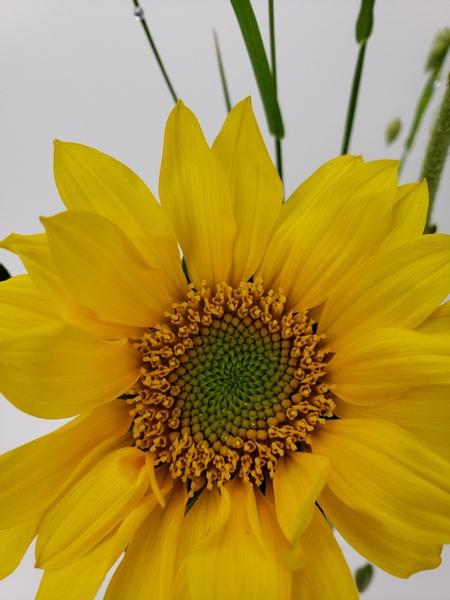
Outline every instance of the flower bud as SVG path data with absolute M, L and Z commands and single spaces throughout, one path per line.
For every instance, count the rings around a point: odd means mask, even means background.
M 435 38 L 432 46 L 429 53 L 425 67 L 425 71 L 432 71 L 440 67 L 445 59 L 447 53 L 450 45 L 450 28 L 445 28 L 438 33 Z
M 386 128 L 385 135 L 385 139 L 387 146 L 394 142 L 397 138 L 402 128 L 402 123 L 400 119 L 396 118 L 389 123 Z

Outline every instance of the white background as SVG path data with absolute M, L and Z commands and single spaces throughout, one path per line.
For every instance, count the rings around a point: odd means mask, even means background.
M 139 24 L 133 17 L 133 0 L 1 0 L 0 7 L 0 239 L 11 233 L 36 233 L 42 230 L 38 217 L 63 210 L 52 177 L 52 139 L 57 138 L 91 145 L 119 159 L 141 176 L 156 195 L 164 124 L 173 104 Z M 280 0 L 275 3 L 280 98 L 286 131 L 283 147 L 286 195 L 290 193 L 317 167 L 339 153 L 352 76 L 358 49 L 353 35 L 360 0 Z M 213 141 L 226 115 L 213 47 L 211 27 L 218 30 L 233 103 L 252 94 L 254 108 L 269 149 L 273 149 L 241 36 L 229 0 L 142 0 L 148 22 L 178 94 L 197 115 L 209 142 Z M 409 127 L 416 102 L 426 79 L 422 68 L 435 32 L 450 24 L 449 0 L 376 0 L 374 32 L 368 46 L 355 127 L 350 150 L 368 159 L 399 158 L 406 131 L 394 146 L 384 147 L 385 124 L 399 115 Z M 446 551 L 440 568 L 401 581 L 377 570 L 374 583 L 362 597 L 368 600 L 450 600 L 450 552 Z M 54 429 L 59 423 L 38 420 L 20 413 L 2 399 L 0 403 L 0 451 L 7 450 Z M 0 583 L 1 600 L 31 600 L 36 590 L 41 573 L 32 569 L 33 557 L 30 551 L 18 571 Z M 437 91 L 405 169 L 401 182 L 417 180 L 430 126 L 444 89 L 443 84 Z M 435 216 L 439 231 L 450 233 L 450 170 L 447 166 L 438 197 Z M 19 259 L 0 249 L 0 259 L 14 275 L 24 271 Z M 267 42 L 266 0 L 252 1 Z M 352 569 L 365 561 L 343 543 Z

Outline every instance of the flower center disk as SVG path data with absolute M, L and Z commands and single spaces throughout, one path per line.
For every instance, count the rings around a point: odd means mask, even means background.
M 320 379 L 326 374 L 324 358 L 328 350 L 316 347 L 325 336 L 314 334 L 314 322 L 305 311 L 296 313 L 284 311 L 286 300 L 281 290 L 264 292 L 262 280 L 242 284 L 234 289 L 224 283 L 217 286 L 214 294 L 204 283 L 199 291 L 191 285 L 185 302 L 173 305 L 173 312 L 165 314 L 164 321 L 130 342 L 144 354 L 140 378 L 131 392 L 135 397 L 127 402 L 132 403 L 133 429 L 136 447 L 154 454 L 155 464 L 168 463 L 173 477 L 188 481 L 192 492 L 206 484 L 209 488 L 226 483 L 236 474 L 260 486 L 267 474 L 273 478 L 278 458 L 287 451 L 310 451 L 310 436 L 315 425 L 333 416 L 334 402 L 326 396 L 329 389 Z

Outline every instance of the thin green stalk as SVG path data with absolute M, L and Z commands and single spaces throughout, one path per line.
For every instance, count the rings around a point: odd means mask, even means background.
M 269 16 L 270 45 L 271 65 L 271 70 L 275 89 L 275 93 L 278 99 L 277 78 L 276 53 L 275 30 L 274 1 L 275 0 L 268 0 Z M 281 138 L 275 136 L 275 150 L 277 170 L 281 180 L 283 179 L 282 157 Z
M 450 146 L 450 73 L 448 73 L 446 89 L 436 118 L 431 133 L 426 151 L 421 173 L 420 180 L 424 178 L 427 180 L 429 193 L 429 205 L 425 233 L 430 233 L 433 229 L 431 222 L 431 216 L 438 187 Z
M 175 103 L 178 101 L 178 98 L 171 83 L 167 73 L 165 69 L 158 51 L 152 37 L 144 16 L 144 11 L 140 5 L 138 0 L 133 0 L 134 6 L 140 12 L 135 12 L 135 14 L 140 21 L 144 31 L 152 50 L 158 64 L 161 72 L 168 87 L 170 93 Z
M 217 33 L 215 29 L 213 29 L 213 35 L 220 76 L 226 107 L 229 114 L 232 108 L 227 82 L 223 65 L 218 37 Z
M 407 156 L 408 156 L 413 146 L 414 141 L 423 117 L 432 97 L 435 86 L 435 82 L 438 78 L 440 70 L 439 68 L 430 75 L 419 99 L 409 133 L 404 145 L 404 149 L 401 158 L 401 162 L 399 166 L 399 174 L 401 174 L 405 164 Z
M 436 35 L 429 53 L 426 64 L 425 71 L 430 73 L 415 110 L 414 116 L 408 136 L 405 142 L 400 164 L 399 169 L 399 175 L 404 167 L 404 165 L 407 157 L 411 150 L 421 122 L 435 90 L 435 85 L 439 78 L 450 47 L 450 29 L 445 28 Z
M 341 153 L 342 155 L 347 154 L 351 137 L 353 126 L 359 90 L 364 61 L 366 46 L 365 42 L 361 44 L 359 51 L 358 57 L 354 74 L 352 87 L 348 109 Z
M 373 12 L 375 0 L 361 0 L 361 6 L 356 25 L 355 32 L 356 40 L 360 47 L 354 74 L 344 133 L 341 154 L 347 154 L 351 137 L 356 108 L 361 78 L 364 62 L 365 53 L 367 41 L 372 33 L 373 25 Z

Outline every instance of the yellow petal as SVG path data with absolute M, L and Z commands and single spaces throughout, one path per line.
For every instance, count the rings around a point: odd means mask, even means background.
M 31 279 L 28 275 L 21 275 L 9 279 L 0 283 L 0 341 L 8 337 L 13 333 L 38 326 L 43 325 L 61 322 L 61 320 L 44 297 L 36 287 Z
M 128 405 L 122 401 L 114 401 L 77 418 L 55 431 L 4 454 L 0 458 L 1 483 L 0 488 L 0 528 L 7 528 L 27 520 L 44 511 L 64 489 L 78 465 L 93 449 L 106 439 L 124 434 L 129 428 L 131 421 Z
M 228 181 L 222 168 L 209 149 L 198 122 L 192 112 L 180 100 L 170 115 L 166 125 L 159 186 L 161 203 L 173 222 L 179 241 L 185 257 L 191 281 L 198 285 L 205 279 L 211 287 L 226 280 L 230 269 L 235 229 L 232 208 L 232 201 Z
M 258 276 L 263 277 L 266 287 L 272 287 L 291 251 L 295 238 L 297 223 L 305 212 L 311 209 L 325 191 L 347 172 L 363 162 L 361 157 L 347 155 L 336 158 L 326 163 L 301 184 L 297 189 L 282 206 L 263 264 L 258 271 Z
M 147 489 L 147 494 L 131 509 L 115 532 L 111 549 L 111 566 L 119 558 L 121 554 L 131 541 L 134 535 L 144 521 L 158 505 L 159 501 L 156 495 Z M 167 469 L 162 466 L 159 470 L 161 475 L 160 479 L 161 491 L 164 497 L 168 495 L 173 486 L 171 476 Z
M 428 235 L 411 239 L 378 253 L 358 269 L 344 277 L 334 290 L 327 302 L 321 315 L 318 332 L 326 332 L 326 342 L 335 351 L 343 344 L 345 339 L 379 327 L 401 327 L 414 328 L 425 319 L 450 291 L 450 236 L 442 235 Z
M 41 519 L 40 514 L 32 518 L 11 528 L 0 530 L 0 579 L 4 579 L 15 570 L 21 561 L 26 551 L 33 540 L 36 537 Z
M 301 538 L 301 543 L 305 551 L 306 561 L 303 568 L 293 572 L 292 585 L 292 600 L 322 600 L 326 599 L 341 600 L 358 600 L 359 597 L 355 583 L 341 550 L 328 524 L 318 508 L 314 506 L 314 513 L 312 522 Z
M 56 141 L 54 155 L 54 169 L 56 185 L 66 207 L 71 210 L 91 211 L 108 218 L 121 228 L 134 243 L 151 267 L 159 271 L 171 295 L 183 300 L 187 285 L 181 267 L 181 262 L 176 237 L 169 219 L 145 183 L 126 166 L 109 156 L 92 148 L 79 144 Z
M 385 237 L 380 245 L 380 249 L 396 243 L 422 234 L 425 226 L 429 200 L 427 183 L 424 179 L 421 183 L 408 184 L 398 187 L 394 203 L 391 225 Z
M 206 489 L 202 492 L 183 520 L 179 546 L 178 559 L 179 565 L 183 561 L 190 551 L 193 546 L 206 535 L 208 534 L 217 518 L 220 502 L 220 495 L 216 487 L 210 491 Z
M 410 183 L 401 185 L 397 187 L 393 202 L 394 207 L 406 198 L 409 193 L 413 191 L 417 191 L 418 187 L 422 184 L 414 182 L 415 183 Z
M 318 202 L 327 189 L 337 183 L 338 180 L 344 177 L 357 168 L 364 164 L 361 156 L 343 155 L 335 158 L 327 162 L 319 168 L 298 187 L 283 205 L 280 214 L 275 235 L 279 235 L 283 229 L 286 234 L 286 228 L 293 230 L 292 220 L 298 219 L 301 214 L 310 210 L 313 205 Z
M 450 301 L 448 301 L 438 307 L 423 321 L 415 328 L 418 331 L 435 334 L 439 334 L 450 335 Z
M 45 572 L 41 582 L 36 600 L 56 600 L 64 589 L 64 600 L 93 600 L 106 574 L 125 550 L 136 531 L 145 519 L 159 503 L 154 493 L 145 496 L 133 507 L 119 527 L 114 530 L 92 549 L 84 555 L 65 567 Z M 169 487 L 160 481 L 164 495 Z
M 106 457 L 96 465 L 77 483 L 54 504 L 46 514 L 41 525 L 36 547 L 36 558 L 38 567 L 52 569 L 64 567 L 90 550 L 118 525 L 122 522 L 132 508 L 144 496 L 149 484 L 149 479 L 145 464 L 145 454 L 135 448 L 122 448 Z
M 158 271 L 149 267 L 142 256 L 126 235 L 111 221 L 99 215 L 85 211 L 69 211 L 42 220 L 47 232 L 49 246 L 55 266 L 62 281 L 72 295 L 80 302 L 92 309 L 100 319 L 137 327 L 144 327 L 153 325 L 160 321 L 164 311 L 171 307 L 171 297 L 164 285 Z
M 325 483 L 330 464 L 327 458 L 303 452 L 286 452 L 285 456 L 279 459 L 273 482 L 273 487 L 275 495 L 275 504 L 277 517 L 282 531 L 293 547 L 292 556 L 286 558 L 288 564 L 293 568 L 298 568 L 297 562 L 303 557 L 299 554 L 298 541 L 300 536 L 310 523 L 312 518 L 316 500 Z
M 222 488 L 222 502 L 226 504 L 230 503 L 230 511 L 225 523 L 221 522 L 221 511 L 219 510 L 217 521 L 208 535 L 201 540 L 192 550 L 188 562 L 189 589 L 193 600 L 203 600 L 208 597 L 217 600 L 226 600 L 236 598 L 275 600 L 277 589 L 277 570 L 274 558 L 264 544 L 252 484 L 243 482 L 241 478 L 235 478 Z
M 64 600 L 94 600 L 97 592 L 108 571 L 111 567 L 110 555 L 113 542 L 113 535 L 111 534 L 99 544 L 80 558 L 59 569 L 45 571 L 36 596 L 36 600 L 54 600 L 64 594 Z
M 333 494 L 329 487 L 325 486 L 320 498 L 320 504 L 339 532 L 358 552 L 371 562 L 389 573 L 398 577 L 406 578 L 419 571 L 438 567 L 441 563 L 440 553 L 442 549 L 442 545 L 426 542 L 416 536 L 411 537 L 404 531 L 396 532 L 395 528 L 385 522 L 381 522 L 366 512 L 354 510 L 350 508 Z
M 137 334 L 143 330 L 100 321 L 92 310 L 76 301 L 69 293 L 58 276 L 48 247 L 47 236 L 43 234 L 23 236 L 12 234 L 0 243 L 0 247 L 7 249 L 17 254 L 23 262 L 31 278 L 36 286 L 58 314 L 68 323 L 79 326 L 101 337 L 112 339 L 127 337 Z
M 181 600 L 191 600 L 191 595 L 189 591 L 189 584 L 187 567 L 189 558 L 189 552 L 195 544 L 209 533 L 217 519 L 220 503 L 220 494 L 215 486 L 211 491 L 206 489 L 200 494 L 194 505 L 183 519 L 178 548 L 176 574 L 173 590 L 173 598 Z
M 176 568 L 177 547 L 187 499 L 186 486 L 179 480 L 166 498 L 167 507 L 162 508 L 158 505 L 144 522 L 133 538 L 124 558 L 115 572 L 105 595 L 105 600 L 155 600 L 166 600 L 172 597 L 172 589 Z
M 346 343 L 328 363 L 326 379 L 333 386 L 333 393 L 352 404 L 373 406 L 383 404 L 400 397 L 412 388 L 427 385 L 450 385 L 450 345 L 446 337 L 397 328 L 387 328 L 370 332 L 360 338 L 356 338 Z
M 181 564 L 177 569 L 176 575 L 173 587 L 172 594 L 172 598 L 176 598 L 178 600 L 192 600 L 189 590 L 188 580 L 187 565 L 187 559 L 181 563 Z
M 34 328 L 31 333 L 27 331 L 17 334 L 0 343 L 0 389 L 10 402 L 24 412 L 43 418 L 63 418 L 75 415 L 111 401 L 128 391 L 138 378 L 142 355 L 124 340 L 113 342 L 107 342 L 73 326 L 64 324 Z
M 418 387 L 409 391 L 402 397 L 381 406 L 367 407 L 353 405 L 336 399 L 336 408 L 334 412 L 341 418 L 372 418 L 390 421 L 410 432 L 430 446 L 450 462 L 450 411 L 448 410 L 450 393 L 450 386 L 442 386 L 430 385 L 425 387 Z
M 314 430 L 313 451 L 329 457 L 332 463 L 326 486 L 352 512 L 342 513 L 336 522 L 337 509 L 329 506 L 325 492 L 318 501 L 342 535 L 346 538 L 347 522 L 353 512 L 367 519 L 367 527 L 387 534 L 385 551 L 386 557 L 391 559 L 392 565 L 389 569 L 378 561 L 378 565 L 392 573 L 397 569 L 396 563 L 401 546 L 389 555 L 390 535 L 413 544 L 436 548 L 443 543 L 450 542 L 450 464 L 412 435 L 393 424 L 383 421 L 363 419 L 333 420 Z M 355 541 L 354 537 L 348 541 L 369 560 L 373 561 L 373 554 L 382 550 L 381 542 L 367 536 L 364 527 Z M 373 543 L 374 551 L 369 549 Z
M 93 468 L 101 461 L 117 450 L 130 447 L 134 445 L 134 439 L 131 431 L 127 431 L 126 433 L 121 435 L 110 437 L 105 440 L 93 448 L 80 462 L 73 471 L 65 485 L 63 491 L 71 488 L 87 474 Z
M 212 152 L 222 166 L 229 181 L 236 224 L 236 234 L 233 251 L 233 258 L 229 278 L 230 285 L 236 286 L 243 281 L 247 281 L 255 272 L 262 260 L 281 207 L 284 187 L 267 151 L 252 110 L 250 97 L 235 106 L 229 114 L 212 147 Z
M 277 583 L 276 600 L 291 600 L 292 571 L 285 566 L 283 562 L 283 558 L 289 550 L 289 543 L 281 530 L 273 504 L 260 492 L 259 488 L 254 489 L 258 511 L 258 514 L 262 532 L 263 541 L 274 560 L 277 571 Z
M 288 234 L 284 241 L 290 250 L 274 280 L 274 289 L 281 287 L 287 296 L 290 308 L 295 309 L 314 307 L 324 302 L 334 287 L 342 278 L 344 274 L 360 265 L 375 252 L 387 230 L 391 219 L 392 204 L 397 182 L 397 164 L 393 161 L 376 161 L 357 168 L 342 177 L 333 185 L 327 188 L 317 201 L 293 223 L 295 231 Z M 273 250 L 270 246 L 267 253 L 268 257 Z
M 159 486 L 155 472 L 154 458 L 151 452 L 146 452 L 145 462 L 147 470 L 149 477 L 149 482 L 151 489 L 158 501 L 162 508 L 166 506 L 163 493 Z

